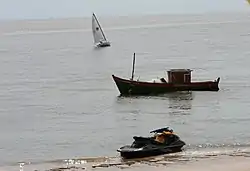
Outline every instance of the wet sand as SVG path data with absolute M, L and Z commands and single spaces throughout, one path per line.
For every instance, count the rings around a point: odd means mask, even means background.
M 120 165 L 120 166 L 106 168 L 102 170 L 110 170 L 112 171 L 119 170 L 123 169 L 131 171 L 160 171 L 220 171 L 224 170 L 229 171 L 249 171 L 250 169 L 250 158 L 242 157 L 241 156 L 235 157 L 230 157 L 226 156 L 228 157 L 218 157 L 193 161 L 184 162 L 178 163 L 174 163 L 165 161 L 161 162 L 156 162 L 155 164 L 149 165 L 138 163 L 131 166 Z
M 213 157 L 201 159 L 194 159 L 196 160 L 174 162 L 168 161 L 158 161 L 149 163 L 139 162 L 116 163 L 116 164 L 100 163 L 92 164 L 88 163 L 71 165 L 52 164 L 32 165 L 27 165 L 23 167 L 15 166 L 17 167 L 8 167 L 0 168 L 0 171 L 12 171 L 16 170 L 25 171 L 65 171 L 73 171 L 92 170 L 92 171 L 96 170 L 100 170 L 105 171 L 105 170 L 114 171 L 118 170 L 137 171 L 220 171 L 224 170 L 229 171 L 250 171 L 250 157 L 238 156 L 219 156 L 221 157 L 215 156 L 217 157 Z
M 205 159 L 200 161 L 196 161 L 180 165 L 173 165 L 169 167 L 158 167 L 161 168 L 162 170 L 169 171 L 167 170 L 176 171 L 220 171 L 224 170 L 229 171 L 249 171 L 250 169 L 250 158 L 240 157 L 224 157 L 226 158 L 221 158 Z M 154 168 L 150 168 L 149 170 L 154 170 Z
M 229 171 L 249 171 L 250 169 L 250 158 L 240 157 L 220 157 L 222 158 L 215 157 L 217 158 L 213 158 L 205 159 L 189 162 L 171 164 L 171 162 L 166 162 L 161 164 L 159 163 L 151 166 L 147 165 L 140 164 L 136 164 L 131 167 L 126 167 L 122 166 L 113 168 L 108 168 L 103 170 L 110 170 L 114 171 L 119 169 L 118 168 L 122 169 L 126 168 L 126 170 L 141 171 L 193 171 L 220 171 L 224 170 Z

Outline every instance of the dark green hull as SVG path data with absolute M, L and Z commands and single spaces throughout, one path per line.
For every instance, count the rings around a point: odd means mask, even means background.
M 218 85 L 220 80 L 220 78 L 214 81 L 196 82 L 187 83 L 183 84 L 163 83 L 159 83 L 145 82 L 130 80 L 120 78 L 113 75 L 112 74 L 113 80 L 114 80 L 121 95 L 153 95 L 162 94 L 170 92 L 183 91 L 218 91 L 219 89 Z

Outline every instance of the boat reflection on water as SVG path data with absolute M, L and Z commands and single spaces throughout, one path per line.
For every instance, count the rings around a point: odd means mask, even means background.
M 193 92 L 176 92 L 167 95 L 169 100 L 169 104 L 170 114 L 180 114 L 185 115 L 190 114 L 190 111 L 192 107 L 192 101 L 194 98 Z
M 193 100 L 194 96 L 192 91 L 182 91 L 178 92 L 174 92 L 163 94 L 156 96 L 135 96 L 125 97 L 121 95 L 117 96 L 116 101 L 117 99 L 117 103 L 121 103 L 122 104 L 126 103 L 130 103 L 140 99 L 143 100 L 147 100 L 145 99 L 152 100 L 168 100 L 169 102 L 169 108 L 172 109 L 178 109 L 187 110 L 191 109 L 192 106 L 191 101 Z

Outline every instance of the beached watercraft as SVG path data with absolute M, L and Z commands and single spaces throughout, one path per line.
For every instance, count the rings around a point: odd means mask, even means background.
M 121 95 L 155 95 L 162 94 L 170 92 L 183 91 L 216 91 L 220 90 L 218 85 L 220 80 L 220 77 L 213 81 L 208 81 L 192 82 L 191 79 L 191 74 L 192 70 L 188 69 L 172 69 L 168 71 L 167 70 L 168 81 L 164 78 L 156 79 L 149 81 L 144 81 L 134 80 L 134 74 L 135 56 L 135 52 L 134 54 L 132 71 L 132 75 L 131 79 L 125 79 L 112 75 L 114 81 Z
M 173 131 L 167 127 L 163 128 L 152 131 L 149 133 L 155 133 L 155 135 L 151 137 L 139 137 L 135 136 L 133 137 L 134 141 L 131 145 L 126 145 L 118 149 L 117 151 L 120 152 L 121 157 L 126 158 L 124 159 L 139 158 L 153 156 L 170 153 L 178 152 L 182 151 L 182 148 L 185 144 L 185 142 L 180 139 Z

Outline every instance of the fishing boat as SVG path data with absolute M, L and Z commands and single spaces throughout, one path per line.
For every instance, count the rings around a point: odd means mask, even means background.
M 111 45 L 109 41 L 106 38 L 104 34 L 103 29 L 102 29 L 100 24 L 95 14 L 93 12 L 92 17 L 92 30 L 94 41 L 95 46 L 98 47 L 107 47 Z
M 172 69 L 168 71 L 167 70 L 168 82 L 165 78 L 155 79 L 154 79 L 150 81 L 144 81 L 134 80 L 135 57 L 135 53 L 134 52 L 133 61 L 132 74 L 131 79 L 126 79 L 118 77 L 114 75 L 112 75 L 112 77 L 121 95 L 155 95 L 162 94 L 170 92 L 183 91 L 219 91 L 219 87 L 220 77 L 213 81 L 192 82 L 191 79 L 191 74 L 192 70 L 190 69 Z

